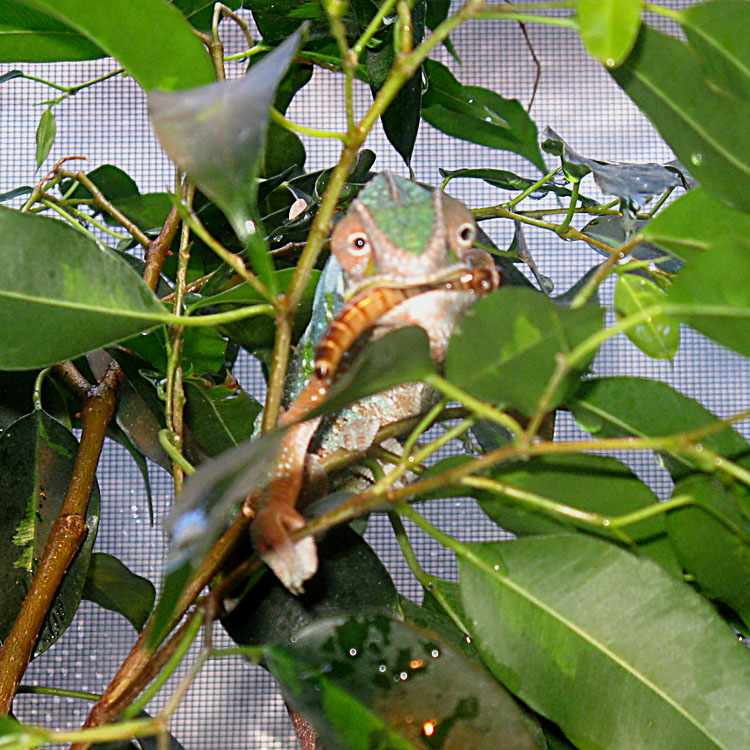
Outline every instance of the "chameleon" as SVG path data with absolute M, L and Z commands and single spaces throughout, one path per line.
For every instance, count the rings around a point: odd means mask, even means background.
M 319 285 L 310 326 L 300 342 L 303 350 L 319 348 L 311 366 L 306 358 L 293 370 L 287 385 L 291 404 L 280 420 L 281 425 L 292 425 L 284 436 L 268 485 L 258 499 L 251 531 L 256 551 L 288 589 L 297 594 L 318 568 L 315 541 L 309 536 L 293 543 L 289 534 L 305 525 L 303 517 L 296 507 L 305 475 L 305 464 L 309 449 L 314 457 L 323 458 L 341 447 L 365 452 L 382 426 L 425 412 L 435 394 L 423 383 L 403 384 L 357 402 L 330 421 L 300 420 L 324 398 L 335 371 L 366 343 L 402 326 L 419 325 L 427 332 L 432 359 L 439 364 L 445 356 L 450 335 L 465 310 L 481 295 L 497 287 L 501 279 L 490 254 L 475 246 L 478 229 L 471 211 L 461 202 L 436 189 L 431 189 L 384 171 L 371 180 L 352 203 L 346 216 L 334 228 L 330 242 L 332 257 Z M 327 289 L 332 279 L 338 290 Z M 374 312 L 363 312 L 370 305 Z

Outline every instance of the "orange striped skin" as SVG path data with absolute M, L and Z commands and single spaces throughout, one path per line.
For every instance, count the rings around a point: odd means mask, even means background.
M 355 340 L 385 314 L 405 300 L 432 290 L 443 289 L 484 295 L 496 289 L 500 284 L 499 273 L 493 268 L 481 267 L 467 272 L 452 280 L 429 285 L 419 285 L 398 288 L 388 287 L 376 287 L 365 292 L 344 306 L 336 317 L 329 325 L 317 348 L 314 364 L 315 375 L 318 379 L 330 382 L 333 378 L 344 354 L 351 346 Z

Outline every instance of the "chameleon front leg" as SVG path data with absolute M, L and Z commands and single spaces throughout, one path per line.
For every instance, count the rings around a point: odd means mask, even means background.
M 320 422 L 320 417 L 294 424 L 322 400 L 327 389 L 326 382 L 314 377 L 306 386 L 290 408 L 281 418 L 282 427 L 291 424 L 282 440 L 277 460 L 272 472 L 269 484 L 258 500 L 257 513 L 252 525 L 251 532 L 256 551 L 287 588 L 295 593 L 302 593 L 304 581 L 310 578 L 317 570 L 317 556 L 315 543 L 312 537 L 306 537 L 296 542 L 291 541 L 290 534 L 304 526 L 305 520 L 296 508 L 304 476 L 305 459 L 310 441 Z

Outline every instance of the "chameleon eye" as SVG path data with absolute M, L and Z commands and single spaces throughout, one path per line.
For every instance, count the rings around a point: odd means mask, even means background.
M 369 253 L 370 249 L 370 244 L 367 236 L 363 233 L 359 232 L 350 236 L 348 243 L 349 252 L 353 255 L 359 257 Z
M 467 222 L 458 227 L 457 236 L 462 245 L 469 246 L 473 245 L 476 235 L 476 227 L 472 224 Z

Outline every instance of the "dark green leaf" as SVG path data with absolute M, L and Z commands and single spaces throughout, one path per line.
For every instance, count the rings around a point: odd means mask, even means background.
M 693 576 L 700 592 L 732 607 L 750 628 L 750 522 L 738 506 L 738 495 L 745 493 L 744 500 L 747 504 L 746 490 L 739 487 L 727 489 L 715 476 L 697 475 L 679 482 L 674 489 L 673 497 L 688 495 L 697 503 L 670 511 L 666 520 L 666 528 L 678 556 L 686 571 Z
M 644 26 L 634 49 L 629 58 L 618 68 L 611 72 L 614 78 L 652 122 L 679 159 L 708 191 L 745 211 L 750 211 L 750 101 L 726 95 L 705 79 L 700 61 L 691 48 L 676 39 L 661 34 Z
M 388 572 L 378 557 L 361 536 L 344 525 L 330 530 L 318 543 L 319 568 L 315 576 L 305 583 L 305 591 L 299 596 L 292 594 L 270 571 L 260 580 L 221 623 L 235 642 L 244 645 L 261 645 L 269 643 L 287 643 L 302 628 L 321 618 L 351 613 L 376 610 L 393 613 L 396 601 L 396 590 Z
M 451 339 L 445 363 L 447 377 L 454 384 L 483 399 L 512 405 L 528 415 L 532 414 L 555 368 L 555 354 L 566 353 L 601 327 L 602 312 L 596 305 L 573 311 L 562 308 L 540 293 L 527 289 L 506 286 L 473 306 Z M 551 409 L 561 401 L 574 383 L 574 377 L 568 377 L 549 404 Z
M 261 405 L 241 388 L 239 383 L 228 373 L 223 383 L 216 384 L 204 379 L 192 377 L 184 379 L 184 387 L 186 399 L 185 410 L 185 419 L 194 437 L 201 445 L 208 455 L 214 456 L 250 438 L 252 434 L 255 420 L 261 409 Z
M 0 63 L 19 62 L 43 62 L 85 60 L 103 57 L 107 54 L 95 44 L 70 26 L 40 11 L 23 5 L 15 0 L 0 0 Z
M 662 313 L 652 315 L 641 324 L 626 331 L 628 338 L 647 356 L 657 359 L 673 359 L 679 347 L 680 339 L 679 324 L 672 318 Z M 638 313 L 645 309 L 666 302 L 666 296 L 655 283 L 644 277 L 626 273 L 621 273 L 618 278 L 615 290 L 614 300 L 616 317 L 621 320 L 629 315 Z
M 309 23 L 305 38 L 313 40 L 329 37 L 331 33 L 329 24 L 322 5 L 308 0 L 253 0 L 248 5 L 264 42 L 271 45 L 277 44 L 298 30 L 303 21 Z
M 715 0 L 692 4 L 684 8 L 679 15 L 679 20 L 691 45 L 700 56 L 706 72 L 712 83 L 716 84 L 732 95 L 738 95 L 750 100 L 750 51 L 747 44 L 747 32 L 750 27 L 750 8 L 744 0 Z
M 125 172 L 112 164 L 105 164 L 86 173 L 87 178 L 111 201 L 139 195 L 139 191 L 136 182 Z M 78 184 L 72 192 L 67 195 L 69 200 L 87 200 L 93 198 L 92 193 L 83 184 Z M 64 180 L 60 187 L 62 193 L 66 195 L 73 184 L 73 180 Z
M 584 382 L 567 404 L 581 428 L 598 437 L 638 436 L 643 437 L 667 436 L 698 429 L 717 422 L 718 418 L 695 401 L 662 382 L 634 377 L 594 378 Z M 748 443 L 730 426 L 700 438 L 701 445 L 723 456 L 736 460 L 750 453 Z M 676 481 L 701 468 L 695 457 L 690 458 L 675 449 L 664 456 L 665 463 L 672 477 Z
M 0 372 L 0 433 L 13 422 L 34 410 L 33 392 L 36 379 L 39 374 L 39 370 Z M 45 412 L 66 426 L 70 428 L 71 414 L 80 409 L 80 402 L 51 377 L 45 377 L 42 382 L 41 399 Z
M 709 251 L 693 259 L 679 274 L 669 293 L 669 302 L 690 307 L 689 313 L 675 313 L 681 320 L 719 343 L 736 351 L 745 356 L 750 356 L 750 335 L 748 337 L 750 313 L 750 241 L 745 238 L 723 238 L 715 242 Z
M 102 607 L 116 612 L 122 615 L 139 631 L 143 628 L 153 607 L 155 599 L 155 588 L 149 580 L 134 573 L 115 557 L 104 553 L 94 553 L 91 558 L 82 594 L 83 598 L 94 602 Z
M 422 117 L 434 127 L 449 135 L 483 145 L 520 154 L 545 173 L 546 169 L 537 141 L 537 128 L 517 99 L 505 99 L 494 92 L 478 86 L 463 86 L 442 63 L 429 59 L 423 64 L 428 80 L 428 87 L 422 98 Z
M 117 198 L 112 202 L 122 213 L 144 231 L 161 229 L 172 207 L 172 203 L 167 193 L 149 193 Z M 114 224 L 114 219 L 109 222 Z
M 165 309 L 139 277 L 117 256 L 104 250 L 69 226 L 49 218 L 24 214 L 0 207 L 0 329 L 0 369 L 30 369 L 60 362 L 150 327 L 165 317 Z M 54 326 L 40 326 L 40 320 L 51 320 L 54 315 Z
M 0 194 L 0 202 L 9 201 L 19 196 L 28 195 L 32 192 L 32 188 L 28 186 L 22 186 Z
M 110 0 L 105 4 L 93 4 L 87 0 L 34 0 L 35 6 L 77 30 L 108 54 L 118 59 L 122 65 L 145 90 L 156 89 L 170 90 L 202 85 L 215 78 L 210 58 L 204 46 L 177 8 L 160 0 Z
M 35 157 L 37 170 L 48 156 L 56 137 L 56 122 L 54 114 L 51 107 L 43 112 L 38 124 L 35 137 L 36 141 L 36 153 Z
M 429 341 L 424 329 L 417 327 L 406 327 L 395 330 L 367 346 L 350 367 L 332 386 L 324 403 L 307 416 L 336 412 L 345 406 L 372 394 L 398 384 L 420 380 L 436 370 L 430 355 Z
M 620 516 L 657 503 L 659 498 L 625 465 L 612 457 L 584 454 L 537 457 L 496 468 L 491 474 L 494 479 L 509 486 L 582 511 L 612 517 Z M 500 526 L 518 536 L 560 533 L 577 528 L 612 539 L 616 538 L 611 531 L 538 509 L 534 509 L 510 496 L 471 492 L 480 499 L 480 507 Z M 642 554 L 655 560 L 673 574 L 682 575 L 666 536 L 663 516 L 656 516 L 621 529 L 636 543 Z
M 576 7 L 580 34 L 587 51 L 595 58 L 608 67 L 616 67 L 626 58 L 635 42 L 641 22 L 641 0 L 577 0 Z
M 318 732 L 324 745 L 331 750 L 371 750 L 377 747 L 392 750 L 427 750 L 438 746 L 444 750 L 486 748 L 488 737 L 505 750 L 537 750 L 538 746 L 527 729 L 522 712 L 499 685 L 433 635 L 379 615 L 322 620 L 305 629 L 287 647 L 273 646 L 266 648 L 266 662 L 282 688 L 290 705 L 309 719 Z
M 162 146 L 169 156 L 226 215 L 238 236 L 245 244 L 257 235 L 256 182 L 261 162 L 269 120 L 269 110 L 274 100 L 277 86 L 284 75 L 302 39 L 302 34 L 298 31 L 251 68 L 243 79 L 228 81 L 221 81 L 185 92 L 150 92 L 149 107 L 152 126 Z
M 0 535 L 0 589 L 3 593 L 3 606 L 0 610 L 0 640 L 4 640 L 18 613 L 45 547 L 48 536 L 60 510 L 71 478 L 78 445 L 70 431 L 44 412 L 38 411 L 18 419 L 0 435 Z M 69 625 L 79 605 L 98 525 L 100 500 L 96 483 L 90 496 L 85 520 L 88 531 L 85 539 L 56 594 L 34 650 L 36 656 L 49 648 Z
M 702 189 L 697 188 L 682 196 L 663 210 L 652 220 L 638 229 L 646 240 L 659 246 L 688 262 L 699 258 L 720 239 L 742 238 L 750 236 L 750 215 L 732 208 Z
M 401 156 L 406 164 L 410 165 L 420 121 L 422 94 L 422 71 L 421 66 L 411 78 L 406 81 L 380 118 L 387 138 Z M 380 44 L 366 49 L 365 63 L 370 81 L 370 86 L 374 98 L 387 79 L 394 65 L 396 58 L 393 27 L 391 24 L 383 35 Z M 418 0 L 411 5 L 411 30 L 414 47 L 424 39 L 426 0 Z M 373 13 L 377 9 L 372 5 Z
M 560 535 L 470 546 L 474 559 L 458 558 L 464 604 L 470 620 L 474 641 L 489 669 L 534 710 L 558 724 L 577 747 L 613 750 L 643 748 L 707 750 L 744 747 L 750 722 L 750 654 L 708 604 L 683 583 L 674 579 L 651 561 L 633 556 L 611 544 L 578 535 Z M 685 644 L 690 642 L 690 657 L 686 659 Z
M 524 191 L 536 182 L 506 170 L 486 168 L 447 170 L 440 168 L 440 174 L 445 178 L 469 178 L 480 179 L 497 188 L 514 191 Z M 551 193 L 563 197 L 571 196 L 571 190 L 550 180 L 542 185 L 527 197 L 534 199 L 539 199 Z M 596 201 L 579 195 L 579 199 L 582 205 L 597 205 Z

